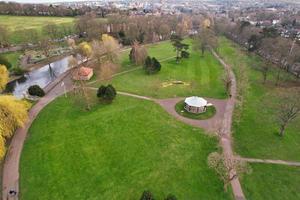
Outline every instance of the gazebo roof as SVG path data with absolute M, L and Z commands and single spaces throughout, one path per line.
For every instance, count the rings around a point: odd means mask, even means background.
M 190 106 L 197 107 L 203 107 L 207 105 L 207 101 L 204 99 L 200 97 L 194 96 L 193 97 L 189 97 L 185 99 L 185 103 Z

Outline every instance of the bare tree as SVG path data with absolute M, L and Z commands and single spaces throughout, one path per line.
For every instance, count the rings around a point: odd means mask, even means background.
M 95 59 L 97 64 L 100 65 L 102 62 L 104 54 L 105 56 L 106 50 L 107 49 L 105 49 L 103 44 L 99 41 L 95 40 L 92 43 L 91 48 L 92 46 L 92 58 Z
M 59 37 L 59 30 L 57 25 L 53 23 L 50 23 L 46 24 L 43 28 L 43 33 L 50 37 L 51 39 L 55 39 Z
M 39 48 L 43 51 L 44 55 L 48 58 L 50 57 L 50 51 L 52 47 L 52 42 L 49 38 L 45 38 L 39 41 Z M 48 64 L 49 68 L 49 72 L 51 77 L 54 78 L 56 77 L 55 73 L 51 66 L 51 65 L 50 61 Z
M 300 90 L 298 89 L 293 89 L 293 90 L 286 92 L 283 94 L 281 94 L 280 101 L 278 107 L 278 113 L 277 117 L 279 126 L 280 127 L 279 131 L 279 135 L 281 136 L 285 136 L 284 135 L 286 128 L 290 122 L 291 122 L 299 115 L 300 111 L 300 100 L 299 102 L 300 96 Z
M 227 93 L 231 98 L 231 93 L 230 95 L 232 80 L 230 74 L 230 73 L 227 69 L 225 74 L 224 72 L 224 76 L 223 79 Z
M 130 61 L 136 65 L 142 65 L 144 64 L 146 59 L 148 55 L 148 53 L 145 47 L 141 45 L 136 41 L 135 41 L 132 46 L 132 49 L 131 49 L 129 57 L 130 57 Z
M 217 48 L 218 44 L 218 40 L 214 33 L 211 29 L 207 28 L 202 28 L 198 35 L 196 37 L 194 45 L 194 49 L 199 50 L 201 51 L 201 55 L 204 56 L 205 51 L 211 47 L 215 49 Z
M 269 62 L 265 62 L 267 63 L 264 63 L 260 66 L 260 70 L 262 74 L 263 78 L 263 84 L 265 84 L 267 80 L 267 78 L 271 68 L 271 63 Z
M 237 159 L 233 157 L 229 157 L 229 158 L 224 155 L 217 152 L 212 152 L 208 157 L 208 166 L 216 171 L 216 172 L 219 176 L 219 178 L 223 181 L 224 185 L 224 190 L 227 191 L 228 184 L 233 180 L 238 177 L 241 176 L 246 173 L 250 173 L 252 169 L 248 166 L 246 162 Z

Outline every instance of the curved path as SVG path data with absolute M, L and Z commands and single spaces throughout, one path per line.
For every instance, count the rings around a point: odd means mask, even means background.
M 12 198 L 8 197 L 8 191 L 11 190 L 19 191 L 19 164 L 21 153 L 29 128 L 39 112 L 49 103 L 62 94 L 73 87 L 72 82 L 68 73 L 70 72 L 66 72 L 46 88 L 47 95 L 44 97 L 33 106 L 29 113 L 29 119 L 24 128 L 19 128 L 16 132 L 12 140 L 7 153 L 3 168 L 3 173 L 2 192 L 3 200 L 17 199 L 17 196 Z M 215 57 L 216 57 L 229 73 L 231 80 L 231 85 L 230 92 L 232 97 L 228 100 L 223 100 L 209 99 L 207 100 L 216 106 L 217 114 L 212 118 L 208 120 L 201 120 L 203 121 L 188 119 L 183 117 L 176 113 L 174 108 L 177 102 L 183 98 L 179 98 L 159 100 L 123 92 L 117 92 L 120 94 L 142 99 L 147 100 L 152 100 L 160 105 L 168 112 L 180 120 L 188 124 L 202 128 L 211 131 L 221 130 L 221 138 L 220 142 L 225 156 L 229 158 L 233 158 L 233 154 L 231 142 L 231 126 L 236 94 L 236 80 L 230 66 L 225 63 L 214 51 L 212 51 Z M 231 182 L 233 193 L 236 199 L 241 200 L 245 198 L 238 178 L 236 178 Z M 65 88 L 60 85 L 61 81 L 65 81 Z
M 24 142 L 27 136 L 27 133 L 32 123 L 38 114 L 43 108 L 57 97 L 64 94 L 65 90 L 68 90 L 72 88 L 72 82 L 69 75 L 69 70 L 63 74 L 57 79 L 52 83 L 45 88 L 47 95 L 42 98 L 30 109 L 29 114 L 29 118 L 27 122 L 23 128 L 19 128 L 15 133 L 12 139 L 7 152 L 4 162 L 3 168 L 2 189 L 2 200 L 14 200 L 18 199 L 17 196 L 11 198 L 8 194 L 9 191 L 12 190 L 19 192 L 19 164 L 22 150 Z M 65 83 L 65 88 L 60 84 L 62 81 Z
M 225 69 L 229 74 L 229 75 L 231 82 L 230 93 L 231 97 L 227 102 L 227 103 L 224 114 L 224 119 L 222 129 L 220 135 L 221 139 L 220 140 L 221 145 L 223 149 L 224 156 L 230 159 L 234 157 L 233 151 L 232 148 L 232 139 L 231 135 L 232 119 L 236 100 L 237 88 L 236 79 L 231 67 L 231 66 L 227 65 L 219 55 L 212 49 L 211 50 L 213 54 L 219 61 L 224 67 Z M 239 180 L 238 177 L 231 181 L 231 184 L 234 196 L 236 200 L 241 200 L 246 199 L 244 194 Z M 235 174 L 234 170 L 230 173 Z

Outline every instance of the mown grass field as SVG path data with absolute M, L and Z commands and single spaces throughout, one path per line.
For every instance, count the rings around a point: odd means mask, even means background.
M 288 92 L 289 87 L 299 85 L 293 76 L 283 72 L 282 85 L 285 85 L 277 88 L 274 84 L 275 80 L 275 70 L 272 70 L 268 78 L 269 81 L 264 85 L 262 82 L 262 77 L 261 73 L 255 69 L 262 61 L 259 57 L 246 53 L 237 46 L 225 38 L 221 38 L 219 52 L 227 63 L 232 65 L 237 75 L 238 68 L 242 65 L 246 66 L 249 87 L 242 107 L 236 109 L 233 126 L 234 146 L 235 152 L 244 157 L 262 158 L 269 159 L 278 159 L 294 161 L 300 161 L 300 136 L 299 132 L 300 128 L 300 118 L 298 118 L 288 126 L 284 137 L 279 137 L 278 132 L 279 128 L 276 122 L 277 117 L 276 110 L 271 105 L 277 101 L 279 92 Z M 266 164 L 251 164 L 253 169 L 253 173 L 244 177 L 241 181 L 247 199 L 254 200 L 274 199 L 275 200 L 294 200 L 299 199 L 299 185 L 300 181 L 299 168 Z M 240 117 L 236 114 L 241 113 Z
M 277 94 L 280 92 L 288 91 L 289 86 L 287 85 L 283 87 L 276 87 L 274 83 L 275 81 L 275 70 L 270 73 L 268 83 L 264 85 L 262 82 L 262 77 L 261 72 L 254 70 L 256 66 L 261 64 L 260 58 L 246 54 L 239 49 L 234 44 L 223 38 L 221 42 L 219 51 L 223 58 L 237 70 L 240 65 L 243 64 L 247 66 L 247 73 L 249 80 L 249 86 L 245 101 L 241 109 L 241 116 L 238 120 L 236 116 L 234 127 L 235 151 L 241 155 L 247 157 L 289 160 L 300 161 L 300 136 L 299 132 L 300 128 L 300 118 L 292 122 L 288 127 L 284 137 L 279 137 L 278 132 L 279 128 L 276 120 L 277 114 L 276 109 L 271 105 L 278 101 Z M 285 80 L 282 80 L 282 83 L 289 83 L 295 86 L 295 78 L 283 72 L 283 76 Z
M 192 40 L 186 40 L 186 42 L 190 44 L 191 57 L 187 59 L 183 59 L 179 64 L 176 63 L 175 58 L 176 53 L 173 48 L 169 40 L 155 45 L 147 46 L 148 53 L 151 57 L 155 57 L 160 60 L 162 66 L 161 71 L 153 75 L 147 75 L 142 68 L 132 72 L 115 77 L 109 83 L 113 84 L 119 91 L 123 91 L 141 95 L 150 96 L 156 98 L 164 98 L 194 96 L 200 96 L 218 98 L 222 99 L 227 97 L 222 78 L 224 70 L 220 63 L 216 60 L 212 54 L 208 53 L 203 57 L 201 57 L 199 52 L 192 50 Z M 128 56 L 129 52 L 125 51 L 121 56 L 122 70 L 126 69 L 127 70 L 137 66 L 130 65 Z M 171 84 L 175 81 L 181 81 L 185 84 Z M 97 83 L 93 86 L 98 86 L 104 83 Z
M 294 167 L 278 165 L 260 164 L 251 164 L 253 171 L 250 175 L 245 176 L 243 179 L 243 185 L 244 191 L 248 200 L 264 200 L 268 199 L 277 200 L 296 200 L 300 199 L 299 187 L 300 183 L 300 167 Z
M 73 28 L 74 18 L 70 17 L 44 17 L 36 16 L 38 17 L 32 16 L 7 16 L 4 15 L 0 16 L 0 25 L 7 27 L 10 33 L 9 36 L 10 42 L 16 44 L 24 42 L 24 37 L 22 31 L 26 29 L 34 29 L 38 31 L 40 37 L 41 37 L 45 36 L 42 33 L 42 28 L 49 23 L 53 23 L 57 25 L 63 25 L 70 28 Z
M 129 97 L 117 96 L 116 100 L 110 105 L 97 105 L 91 112 L 85 112 L 76 106 L 68 99 L 60 97 L 45 108 L 36 119 L 29 131 L 29 136 L 24 147 L 21 159 L 20 172 L 21 190 L 20 194 L 22 200 L 28 200 L 37 199 L 50 200 L 54 199 L 58 200 L 107 199 L 120 199 L 124 200 L 139 199 L 144 190 L 151 190 L 157 199 L 163 199 L 170 193 L 176 195 L 178 199 L 184 200 L 201 199 L 218 199 L 222 200 L 231 198 L 229 193 L 224 193 L 222 183 L 213 170 L 209 169 L 207 165 L 207 157 L 210 152 L 218 150 L 216 139 L 205 135 L 202 130 L 194 128 L 177 121 L 166 113 L 161 107 L 152 102 L 134 99 Z

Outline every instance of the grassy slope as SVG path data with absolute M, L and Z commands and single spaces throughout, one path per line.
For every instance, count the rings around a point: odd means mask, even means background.
M 250 67 L 253 67 L 259 65 L 261 61 L 258 57 L 245 54 L 247 53 L 242 52 L 230 42 L 222 38 L 221 43 L 220 54 L 225 58 L 226 62 L 233 64 L 235 69 L 242 63 L 247 65 L 248 69 L 249 83 L 250 88 L 243 107 L 240 123 L 234 122 L 235 151 L 239 154 L 243 156 L 273 159 L 278 159 L 300 161 L 300 136 L 299 132 L 300 128 L 300 118 L 291 123 L 287 128 L 286 135 L 282 138 L 278 136 L 278 126 L 276 123 L 276 111 L 269 105 L 277 101 L 276 94 L 280 91 L 285 90 L 282 88 L 276 88 L 273 83 L 274 78 L 274 74 L 271 74 L 269 78 L 272 82 L 265 85 L 261 84 L 261 73 Z M 287 76 L 290 80 L 292 78 Z
M 11 42 L 14 43 L 18 43 L 23 42 L 22 39 L 22 33 L 21 33 L 23 29 L 36 29 L 40 34 L 42 37 L 42 27 L 46 25 L 48 23 L 54 23 L 58 25 L 65 25 L 72 26 L 73 24 L 74 18 L 68 17 L 42 17 L 22 16 L 7 16 L 4 15 L 0 16 L 0 25 L 2 25 L 8 27 L 9 31 L 11 32 L 10 37 Z
M 228 63 L 232 64 L 236 70 L 240 64 L 246 64 L 248 67 L 248 74 L 250 82 L 250 87 L 248 95 L 244 104 L 240 123 L 234 122 L 234 127 L 235 151 L 239 154 L 243 156 L 262 158 L 292 160 L 299 161 L 300 157 L 299 153 L 300 149 L 300 119 L 298 119 L 289 126 L 285 137 L 281 138 L 277 136 L 278 128 L 274 122 L 275 114 L 274 110 L 268 108 L 268 104 L 277 100 L 274 98 L 280 89 L 273 86 L 273 82 L 264 86 L 261 83 L 261 74 L 250 67 L 260 64 L 261 60 L 255 56 L 251 56 L 239 50 L 239 48 L 231 42 L 222 37 L 221 44 L 220 53 Z M 299 193 L 300 176 L 299 175 L 299 168 L 265 164 L 252 164 L 253 173 L 242 178 L 242 185 L 248 200 L 263 200 L 267 199 L 282 200 L 295 200 L 300 198 Z M 274 81 L 274 74 L 269 77 L 272 82 Z M 269 94 L 273 94 L 272 98 Z M 286 76 L 290 79 L 292 77 Z
M 300 168 L 298 167 L 282 166 L 278 165 L 258 164 L 251 164 L 253 171 L 253 173 L 244 177 L 243 180 L 244 191 L 247 197 L 247 200 L 265 200 L 269 199 L 276 200 L 295 200 L 300 199 L 299 187 L 300 183 Z
M 209 153 L 216 150 L 217 143 L 215 139 L 207 136 L 199 129 L 193 128 L 177 121 L 166 113 L 157 105 L 151 102 L 143 101 L 127 97 L 118 96 L 113 104 L 105 106 L 98 105 L 92 112 L 82 112 L 66 99 L 60 98 L 49 105 L 40 113 L 30 130 L 30 135 L 25 144 L 21 160 L 21 199 L 25 200 L 38 199 L 74 200 L 79 199 L 138 199 L 145 188 L 151 190 L 157 199 L 162 199 L 169 193 L 174 193 L 180 200 L 213 199 L 228 199 L 230 195 L 224 194 L 222 184 L 218 179 L 214 172 L 207 167 L 206 160 Z
M 175 58 L 171 58 L 170 60 L 162 62 L 162 69 L 158 74 L 152 75 L 146 75 L 143 69 L 116 77 L 112 80 L 112 84 L 119 90 L 158 98 L 167 98 L 179 96 L 186 96 L 195 95 L 219 98 L 226 98 L 226 94 L 223 82 L 222 81 L 223 68 L 213 56 L 209 53 L 206 54 L 204 58 L 200 57 L 199 53 L 191 50 L 191 58 L 182 60 L 180 64 L 176 64 Z M 148 47 L 149 55 L 158 59 L 161 60 L 175 56 L 175 53 L 171 44 L 169 41 L 167 41 Z M 164 88 L 161 84 L 175 80 L 183 81 L 191 85 L 172 85 Z M 122 62 L 122 68 L 130 69 L 128 57 L 128 52 L 126 52 L 121 56 Z M 192 40 L 186 40 L 191 44 Z

